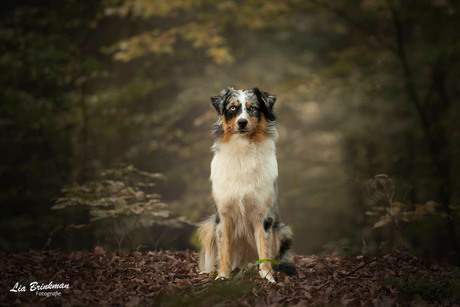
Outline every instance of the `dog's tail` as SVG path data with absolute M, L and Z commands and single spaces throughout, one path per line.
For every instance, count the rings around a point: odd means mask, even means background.
M 213 215 L 199 225 L 198 233 L 199 239 L 201 243 L 201 249 L 199 259 L 199 268 L 201 272 L 206 273 L 210 273 L 216 271 L 217 253 L 217 249 L 215 239 L 215 216 Z
M 285 272 L 288 275 L 294 275 L 296 272 L 296 268 L 292 260 L 291 250 L 293 234 L 289 227 L 281 223 L 276 223 L 273 227 L 274 244 L 273 249 L 274 247 L 273 254 L 276 255 L 276 259 L 280 264 L 273 267 L 277 270 Z

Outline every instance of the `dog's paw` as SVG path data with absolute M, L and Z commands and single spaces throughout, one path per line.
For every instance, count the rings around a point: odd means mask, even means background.
M 217 280 L 225 280 L 230 279 L 231 275 L 230 277 L 230 274 L 223 272 L 222 272 L 214 279 Z
M 270 271 L 263 270 L 259 270 L 259 273 L 261 277 L 266 279 L 270 282 L 272 283 L 276 283 L 276 282 L 273 276 Z

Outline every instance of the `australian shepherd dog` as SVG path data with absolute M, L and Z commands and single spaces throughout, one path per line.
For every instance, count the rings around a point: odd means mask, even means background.
M 212 273 L 218 271 L 217 279 L 230 278 L 232 270 L 236 268 L 245 269 L 248 264 L 256 262 L 260 259 L 271 259 L 279 262 L 273 268 L 293 275 L 295 267 L 291 260 L 290 250 L 292 237 L 291 229 L 279 221 L 277 186 L 278 169 L 275 151 L 275 145 L 278 135 L 276 128 L 276 118 L 273 109 L 276 100 L 275 96 L 255 88 L 251 90 L 236 90 L 227 87 L 217 96 L 211 97 L 212 106 L 217 110 L 219 117 L 213 128 L 214 143 L 212 149 L 214 155 L 211 165 L 212 196 L 214 201 L 215 213 L 199 226 L 199 236 L 202 244 L 199 267 L 203 273 Z M 271 282 L 275 282 L 270 261 L 263 261 L 259 266 L 260 276 Z

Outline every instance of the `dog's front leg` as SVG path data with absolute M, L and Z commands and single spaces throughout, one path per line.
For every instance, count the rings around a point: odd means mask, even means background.
M 233 225 L 232 221 L 228 218 L 223 217 L 222 220 L 222 226 L 220 236 L 218 239 L 219 241 L 219 246 L 220 250 L 219 251 L 220 255 L 219 270 L 219 274 L 215 279 L 227 279 L 231 277 L 231 270 L 232 266 L 231 261 L 231 257 L 233 249 Z
M 268 253 L 269 249 L 268 245 L 270 233 L 270 228 L 266 232 L 262 223 L 257 223 L 255 227 L 254 238 L 255 236 L 259 259 L 267 259 L 270 257 Z M 264 278 L 273 283 L 276 283 L 272 274 L 271 261 L 265 261 L 259 265 L 259 272 L 261 277 Z

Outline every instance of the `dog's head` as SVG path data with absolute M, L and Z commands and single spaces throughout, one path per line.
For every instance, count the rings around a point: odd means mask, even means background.
M 276 96 L 255 88 L 251 90 L 236 90 L 227 86 L 219 95 L 211 97 L 211 102 L 214 107 L 222 118 L 223 132 L 229 134 L 238 134 L 251 136 L 255 136 L 258 132 L 263 133 L 267 133 L 266 129 L 267 123 L 274 123 L 276 119 L 273 109 L 276 100 Z

